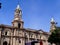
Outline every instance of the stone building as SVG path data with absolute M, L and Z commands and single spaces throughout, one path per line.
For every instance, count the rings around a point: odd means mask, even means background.
M 24 28 L 24 21 L 22 19 L 22 10 L 21 10 L 19 5 L 18 4 L 16 10 L 15 8 L 14 18 L 12 22 L 12 25 L 11 26 L 9 25 L 0 24 L 0 45 L 25 45 L 26 42 L 30 42 L 35 40 L 39 40 L 38 41 L 42 40 L 44 45 L 48 45 L 48 42 L 47 42 L 49 34 L 48 32 L 44 32 L 44 31 L 40 29 L 40 30 L 31 29 L 27 28 Z

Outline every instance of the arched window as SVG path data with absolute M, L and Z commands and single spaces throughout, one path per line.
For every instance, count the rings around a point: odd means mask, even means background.
M 21 43 L 20 37 L 18 40 L 19 40 L 19 43 Z
M 7 44 L 6 40 L 4 43 L 3 41 L 3 45 L 7 45 Z
M 28 38 L 27 33 L 25 33 L 25 38 Z
M 5 35 L 7 35 L 7 32 L 5 32 Z
M 21 43 L 21 40 L 19 40 L 19 43 Z
M 33 34 L 31 34 L 31 39 L 33 36 Z
M 18 28 L 20 28 L 21 24 L 19 22 L 18 24 Z

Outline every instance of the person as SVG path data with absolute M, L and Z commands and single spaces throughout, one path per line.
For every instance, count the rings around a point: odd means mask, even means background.
M 40 42 L 40 45 L 43 45 L 42 39 Z

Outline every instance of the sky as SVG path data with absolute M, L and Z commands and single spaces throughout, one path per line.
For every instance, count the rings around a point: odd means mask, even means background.
M 50 21 L 52 17 L 53 17 L 56 22 L 58 23 L 57 26 L 60 26 L 60 0 L 4 0 L 0 0 L 0 1 L 2 4 L 2 8 L 0 10 L 0 24 L 11 25 L 12 25 L 11 21 L 12 22 L 14 18 L 14 14 L 17 4 L 18 6 L 18 1 L 19 1 L 19 4 L 22 11 L 22 18 L 24 22 L 24 28 L 38 29 L 36 30 L 42 29 L 44 31 L 49 32 L 50 30 Z

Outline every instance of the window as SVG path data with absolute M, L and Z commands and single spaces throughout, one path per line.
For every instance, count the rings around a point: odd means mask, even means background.
M 19 43 L 21 43 L 21 40 L 19 40 Z
M 7 35 L 7 32 L 5 32 L 5 35 Z
M 19 38 L 19 43 L 21 43 L 21 40 Z
M 41 33 L 40 36 L 40 40 L 42 36 L 42 35 Z
M 36 38 L 38 38 L 38 34 L 36 34 Z
M 33 38 L 33 33 L 32 34 L 31 32 L 30 37 Z
M 21 23 L 18 23 L 18 27 L 19 29 L 21 25 L 19 24 Z
M 6 40 L 4 43 L 3 41 L 3 45 L 7 45 L 7 44 Z
M 25 32 L 25 38 L 27 38 L 27 34 Z
M 19 39 L 18 37 L 18 42 L 21 43 L 20 37 Z

